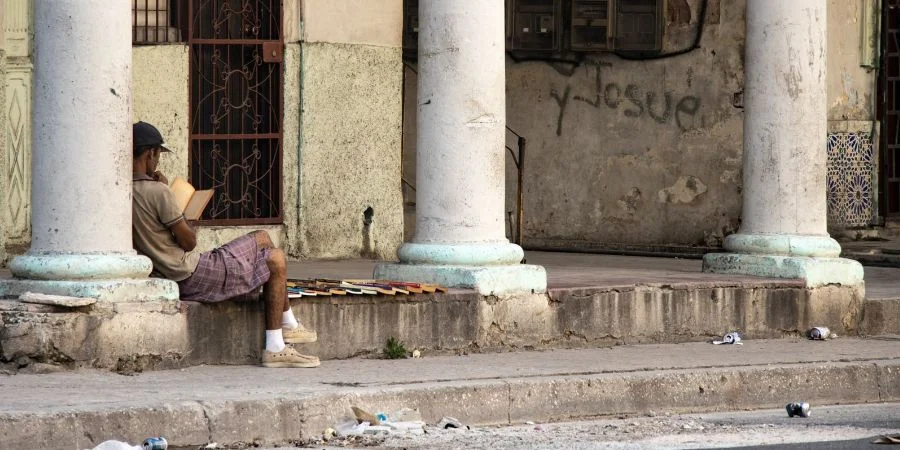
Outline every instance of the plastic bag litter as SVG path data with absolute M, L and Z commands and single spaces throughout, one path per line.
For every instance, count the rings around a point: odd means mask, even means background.
M 411 421 L 395 422 L 387 421 L 383 422 L 379 425 L 373 425 L 368 422 L 357 423 L 355 420 L 348 420 L 338 424 L 335 428 L 337 434 L 341 436 L 356 436 L 403 433 L 416 434 L 425 434 L 424 427 L 425 423 L 421 421 Z
M 127 443 L 115 440 L 108 440 L 101 443 L 97 446 L 90 450 L 142 450 L 142 446 L 133 446 Z
M 439 423 L 436 426 L 443 429 L 454 428 L 465 428 L 459 420 L 452 417 L 443 417 Z

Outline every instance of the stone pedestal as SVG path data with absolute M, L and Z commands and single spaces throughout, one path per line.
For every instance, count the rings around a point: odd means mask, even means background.
M 177 286 L 174 282 L 148 279 L 152 266 L 150 259 L 136 254 L 131 243 L 131 183 L 132 161 L 131 126 L 131 3 L 96 0 L 36 0 L 34 5 L 35 21 L 34 93 L 33 104 L 32 240 L 30 251 L 10 262 L 10 269 L 17 279 L 3 281 L 0 285 L 0 296 L 9 297 L 29 291 L 51 294 L 90 297 L 111 301 L 178 300 Z
M 417 122 L 417 202 L 416 235 L 412 243 L 404 244 L 399 251 L 400 264 L 381 264 L 375 268 L 375 278 L 441 283 L 448 286 L 474 288 L 485 294 L 527 291 L 543 292 L 546 288 L 546 273 L 542 267 L 520 264 L 524 250 L 506 240 L 504 229 L 505 151 L 505 73 L 504 2 L 496 0 L 421 0 L 419 6 L 419 72 Z
M 731 253 L 705 255 L 704 271 L 773 277 L 805 279 L 810 287 L 832 284 L 861 284 L 864 270 L 858 262 L 839 258 L 841 247 L 827 232 L 826 215 L 826 150 L 827 128 L 826 83 L 826 3 L 818 0 L 754 0 L 747 4 L 746 19 L 747 23 L 745 56 L 743 194 L 742 224 L 739 233 L 727 237 L 723 246 Z

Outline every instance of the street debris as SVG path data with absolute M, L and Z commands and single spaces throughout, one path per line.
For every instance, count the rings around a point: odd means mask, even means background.
M 420 350 L 417 349 L 412 352 L 412 358 L 419 358 L 421 357 L 421 353 Z
M 810 407 L 808 403 L 804 402 L 793 402 L 786 405 L 786 409 L 788 416 L 792 418 L 796 416 L 804 418 L 808 418 L 810 413 Z
M 439 423 L 438 421 L 437 427 L 442 429 L 455 428 L 464 428 L 463 424 L 459 420 L 452 417 L 443 417 Z M 464 427 L 467 428 L 469 427 Z
M 834 333 L 833 333 L 826 327 L 813 327 L 808 331 L 807 336 L 812 340 L 824 340 L 833 339 L 839 337 Z
M 714 340 L 711 342 L 715 345 L 729 344 L 738 345 L 743 345 L 741 335 L 737 332 L 729 332 L 723 336 L 723 340 Z
M 356 406 L 352 406 L 351 409 L 353 412 L 358 424 L 362 424 L 363 422 L 367 422 L 372 425 L 380 425 L 380 421 L 377 416 Z
M 127 443 L 116 440 L 108 440 L 101 443 L 92 449 L 90 450 L 142 450 L 141 446 L 133 446 Z
M 330 428 L 323 433 L 324 440 L 339 436 L 345 437 L 352 436 L 375 435 L 401 433 L 424 434 L 425 423 L 418 411 L 408 408 L 404 408 L 392 414 L 381 412 L 374 414 L 356 406 L 350 407 L 354 414 L 355 420 L 348 420 L 338 424 L 334 429 Z
M 168 450 L 168 443 L 165 438 L 161 437 L 150 437 L 145 440 L 142 445 L 142 450 Z
M 873 444 L 883 444 L 896 445 L 900 445 L 900 433 L 895 435 L 884 435 L 879 437 L 872 441 Z

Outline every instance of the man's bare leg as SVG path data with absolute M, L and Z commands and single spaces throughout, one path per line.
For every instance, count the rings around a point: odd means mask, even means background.
M 267 282 L 263 286 L 263 294 L 266 307 L 266 330 L 280 330 L 282 327 L 283 312 L 287 311 L 291 308 L 286 293 L 286 262 L 284 254 L 282 250 L 274 248 L 270 250 L 266 263 L 270 272 L 270 276 Z

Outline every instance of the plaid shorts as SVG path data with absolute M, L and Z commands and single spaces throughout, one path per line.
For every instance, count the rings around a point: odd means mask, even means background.
M 202 253 L 195 271 L 190 277 L 179 282 L 180 300 L 204 302 L 217 302 L 257 291 L 271 276 L 266 262 L 271 249 L 259 249 L 255 237 L 247 234 L 211 251 Z

